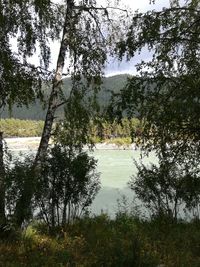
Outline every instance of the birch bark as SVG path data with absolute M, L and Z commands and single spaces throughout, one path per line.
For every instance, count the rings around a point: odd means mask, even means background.
M 45 122 L 41 139 L 35 160 L 35 166 L 44 158 L 47 151 L 49 141 L 51 136 L 51 132 L 55 114 L 59 100 L 59 96 L 58 96 L 60 89 L 62 77 L 65 61 L 66 54 L 68 50 L 68 45 L 70 41 L 69 38 L 69 33 L 72 27 L 73 21 L 73 15 L 74 1 L 72 0 L 68 0 L 67 3 L 67 7 L 65 19 L 63 28 L 63 32 L 59 54 L 57 62 L 57 64 L 55 76 L 52 84 L 52 88 L 48 104 L 47 114 L 46 115 Z
M 5 210 L 5 168 L 3 158 L 4 154 L 3 145 L 3 134 L 4 133 L 0 132 L 0 230 L 3 225 L 4 225 L 6 221 Z

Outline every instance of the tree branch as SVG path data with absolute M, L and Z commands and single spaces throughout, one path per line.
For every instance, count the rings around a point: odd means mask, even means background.
M 102 32 L 98 22 L 96 18 L 89 9 L 88 11 L 87 11 L 94 20 L 99 32 L 102 37 L 104 41 L 106 40 Z
M 101 10 L 106 12 L 106 13 L 108 12 L 107 9 L 113 9 L 121 11 L 128 13 L 126 9 L 119 8 L 117 7 L 109 7 L 111 6 L 103 7 L 98 7 L 92 6 L 88 7 L 84 6 L 74 6 L 74 9 L 77 9 L 87 11 L 92 9 L 93 10 Z
M 55 106 L 56 109 L 65 104 L 69 101 L 67 100 L 64 101 L 60 103 Z

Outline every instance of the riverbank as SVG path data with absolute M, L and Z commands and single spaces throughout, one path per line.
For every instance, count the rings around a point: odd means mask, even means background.
M 5 138 L 6 144 L 9 150 L 16 151 L 32 150 L 36 150 L 38 148 L 39 144 L 41 138 L 39 137 L 20 137 L 18 138 Z
M 28 150 L 35 150 L 38 148 L 40 140 L 40 137 L 21 137 L 17 138 L 5 138 L 5 140 L 9 150 L 19 151 Z M 127 145 L 129 144 L 120 145 L 116 144 L 114 139 L 113 138 L 113 143 L 111 142 L 112 140 L 109 140 L 109 143 L 105 142 L 95 144 L 95 149 L 98 150 L 134 150 L 136 149 L 136 145 L 134 144 Z

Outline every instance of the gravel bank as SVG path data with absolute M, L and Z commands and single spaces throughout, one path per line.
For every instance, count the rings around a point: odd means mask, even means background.
M 21 150 L 19 151 L 28 150 L 36 150 L 38 147 L 40 141 L 40 137 L 23 137 L 19 138 L 5 138 L 5 140 L 7 144 L 9 150 Z M 131 149 L 129 150 L 136 149 L 136 148 L 135 144 L 131 144 L 130 146 L 119 146 L 115 144 L 99 143 L 95 145 L 95 148 L 98 150 L 124 150 Z

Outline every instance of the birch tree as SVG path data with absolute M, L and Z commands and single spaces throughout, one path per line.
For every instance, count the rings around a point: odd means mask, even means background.
M 80 81 L 84 79 L 87 87 L 91 89 L 91 86 L 96 89 L 101 85 L 101 78 L 108 55 L 113 55 L 113 47 L 114 38 L 117 38 L 117 29 L 119 35 L 119 25 L 110 16 L 110 11 L 118 8 L 109 6 L 106 7 L 98 6 L 95 0 L 87 1 L 80 1 L 77 3 L 73 0 L 66 0 L 64 6 L 64 19 L 62 29 L 62 37 L 60 43 L 60 48 L 55 73 L 52 84 L 51 94 L 48 103 L 48 108 L 46 116 L 45 124 L 40 144 L 37 154 L 35 162 L 43 158 L 46 152 L 51 133 L 52 126 L 56 109 L 62 104 L 60 97 L 62 95 L 61 86 L 65 62 L 67 67 L 67 74 L 72 78 L 72 90 L 79 90 L 81 86 L 85 86 Z M 125 15 L 125 10 L 121 10 Z M 120 16 L 123 18 L 124 14 Z
M 114 51 L 114 43 L 119 37 L 121 28 L 126 28 L 124 17 L 128 16 L 125 10 L 121 10 L 115 6 L 97 4 L 95 0 L 83 1 L 66 0 L 61 3 L 54 3 L 49 0 L 22 0 L 18 1 L 14 0 L 0 0 L 0 35 L 1 39 L 0 48 L 0 54 L 1 58 L 0 67 L 1 90 L 0 91 L 0 107 L 2 110 L 8 104 L 11 108 L 14 103 L 18 105 L 26 105 L 38 98 L 42 99 L 42 93 L 41 86 L 43 81 L 48 81 L 50 85 L 50 96 L 47 101 L 48 105 L 44 127 L 40 143 L 34 163 L 33 172 L 35 171 L 45 157 L 55 116 L 56 109 L 67 101 L 70 102 L 70 96 L 66 99 L 63 94 L 62 89 L 62 79 L 64 74 L 72 78 L 72 92 L 84 88 L 85 91 L 94 90 L 98 90 L 101 83 L 101 78 L 105 64 L 109 55 L 113 55 Z M 56 40 L 60 41 L 60 47 L 58 55 L 56 68 L 53 72 L 49 71 L 49 64 L 54 51 L 51 51 L 49 43 Z M 16 211 L 23 204 L 24 209 L 29 208 L 34 187 L 25 198 L 26 192 L 22 190 L 21 197 L 16 205 Z M 40 65 L 36 66 L 31 63 L 33 55 L 39 55 L 40 61 Z M 18 221 L 19 225 L 23 222 L 23 211 L 21 217 Z M 117 17 L 113 15 L 114 10 L 119 12 Z M 14 41 L 16 48 L 11 45 Z M 0 183 L 0 190 L 4 190 Z M 22 200 L 26 199 L 26 203 Z
M 200 63 L 200 56 L 199 52 L 200 44 L 200 8 L 199 1 L 192 0 L 183 2 L 174 0 L 169 2 L 169 7 L 159 11 L 153 10 L 143 14 L 138 12 L 132 19 L 132 24 L 126 37 L 118 45 L 121 56 L 125 54 L 131 59 L 137 51 L 142 52 L 143 47 L 150 52 L 151 57 L 150 60 L 144 60 L 137 65 L 138 75 L 129 80 L 126 87 L 121 94 L 121 108 L 126 110 L 129 115 L 134 114 L 140 117 L 143 124 L 143 131 L 140 140 L 146 153 L 153 150 L 155 151 L 159 159 L 160 168 L 156 169 L 157 175 L 155 177 L 155 165 L 148 169 L 142 166 L 138 169 L 139 173 L 135 188 L 140 188 L 140 198 L 141 192 L 146 193 L 147 189 L 143 190 L 146 181 L 148 189 L 152 192 L 150 181 L 151 177 L 149 174 L 153 173 L 153 177 L 157 179 L 154 183 L 153 189 L 156 189 L 156 182 L 160 185 L 159 177 L 162 173 L 163 182 L 167 178 L 167 186 L 175 186 L 176 190 L 188 209 L 196 209 L 195 214 L 199 217 L 199 190 L 200 180 L 199 176 L 200 146 L 200 118 L 199 114 L 200 106 L 200 81 L 199 77 Z M 177 204 L 177 195 L 170 198 Z M 169 189 L 170 195 L 173 190 Z
M 53 5 L 50 6 L 50 1 L 46 0 L 41 1 L 25 0 L 16 1 L 12 0 L 1 0 L 0 3 L 0 79 L 0 113 L 6 105 L 11 108 L 14 103 L 19 106 L 28 104 L 38 98 L 42 98 L 41 86 L 41 82 L 48 77 L 49 73 L 47 70 L 49 60 L 48 35 L 53 39 L 58 38 L 60 30 L 59 29 L 59 24 L 55 24 L 56 19 L 59 11 L 57 6 Z M 0 190 L 1 194 L 0 217 L 0 223 L 2 227 L 5 223 L 5 175 L 3 139 L 3 133 L 1 133 L 0 144 Z M 40 53 L 41 65 L 37 67 L 30 63 L 29 58 L 35 54 L 36 46 Z M 13 42 L 16 42 L 16 50 L 13 49 Z
M 50 81 L 51 85 L 50 94 L 44 129 L 35 162 L 42 158 L 47 148 L 56 109 L 61 105 L 63 101 L 60 97 L 62 94 L 62 84 L 63 72 L 72 79 L 73 88 L 80 86 L 80 80 L 84 78 L 86 82 L 85 86 L 89 88 L 90 84 L 95 90 L 100 85 L 104 67 L 109 55 L 113 55 L 114 51 L 114 43 L 119 37 L 121 29 L 126 28 L 125 21 L 127 15 L 126 11 L 110 4 L 103 6 L 94 0 L 89 1 L 83 0 L 84 1 L 67 0 L 56 4 L 48 0 L 39 1 L 35 0 L 10 1 L 0 0 L 0 25 L 1 47 L 0 51 L 1 55 L 0 70 L 1 85 L 0 96 L 0 107 L 2 108 L 6 105 L 12 106 L 15 103 L 19 105 L 28 105 L 30 101 L 34 101 L 38 97 L 42 97 L 41 82 L 46 79 Z M 55 71 L 52 72 L 48 70 L 51 56 L 55 52 L 50 49 L 49 42 L 56 40 L 60 41 L 60 46 Z M 31 65 L 32 56 L 38 55 L 40 59 L 40 66 Z M 13 50 L 11 43 L 16 43 L 16 49 Z M 113 15 L 116 9 L 118 12 L 117 17 Z
M 6 222 L 5 207 L 5 170 L 3 158 L 3 135 L 1 131 L 0 134 L 0 231 L 3 226 L 4 228 L 4 226 Z
M 59 7 L 55 5 L 50 5 L 50 1 L 46 0 L 41 1 L 25 0 L 20 1 L 6 0 L 0 0 L 0 57 L 0 77 L 1 81 L 0 86 L 0 107 L 1 111 L 8 104 L 10 108 L 14 103 L 18 105 L 27 105 L 38 97 L 41 97 L 41 82 L 48 77 L 49 73 L 47 70 L 49 63 L 49 58 L 50 54 L 48 43 L 49 36 L 53 40 L 59 37 L 60 29 L 58 19 Z M 36 54 L 36 48 L 38 55 L 39 53 L 41 66 L 36 66 L 31 63 L 31 57 Z
M 143 14 L 138 12 L 132 19 L 132 24 L 126 37 L 118 45 L 121 56 L 125 54 L 131 59 L 137 51 L 141 52 L 143 48 L 148 49 L 150 54 L 150 60 L 145 59 L 137 65 L 138 77 L 134 77 L 130 79 L 122 95 L 124 107 L 128 107 L 129 112 L 140 114 L 141 118 L 145 119 L 144 137 L 147 142 L 150 138 L 155 140 L 154 146 L 159 142 L 159 136 L 168 131 L 168 142 L 172 143 L 181 139 L 185 148 L 189 139 L 197 143 L 200 139 L 199 122 L 200 95 L 199 86 L 200 82 L 199 77 L 200 57 L 199 59 L 200 37 L 200 25 L 199 21 L 200 9 L 199 1 L 195 1 L 191 0 L 184 3 L 180 1 L 170 1 L 170 6 L 160 11 L 153 10 Z M 151 136 L 153 132 L 155 136 Z

